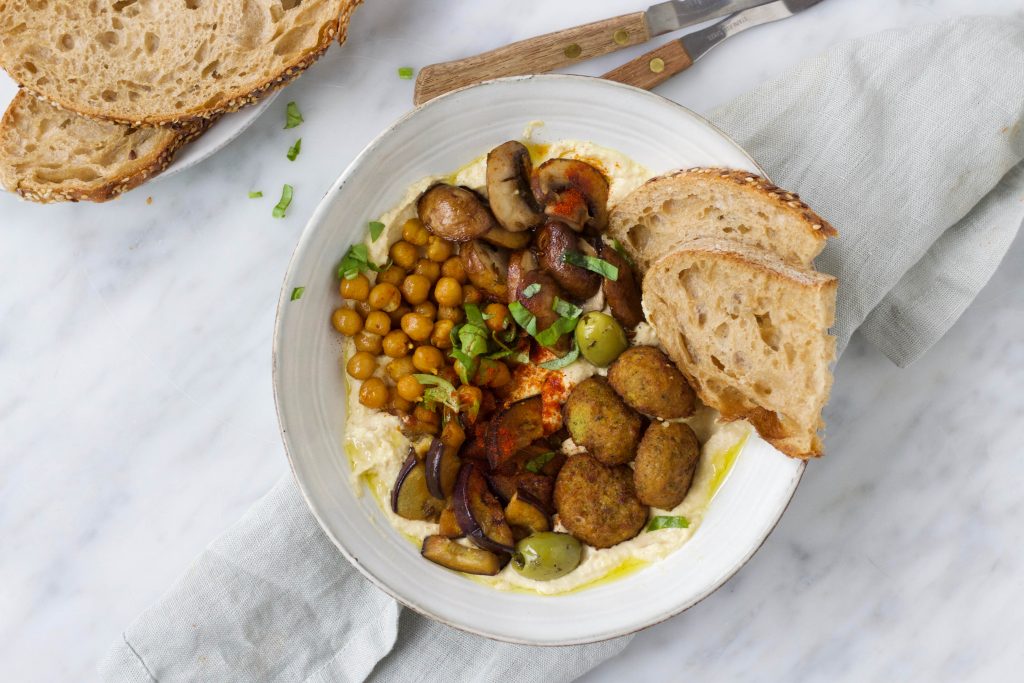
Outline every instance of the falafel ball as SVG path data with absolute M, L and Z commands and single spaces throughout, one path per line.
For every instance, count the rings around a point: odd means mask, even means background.
M 627 465 L 607 466 L 586 453 L 570 457 L 559 473 L 555 486 L 554 500 L 561 524 L 575 537 L 596 548 L 607 548 L 635 537 L 647 522 L 648 508 L 640 502 L 634 489 L 632 469 Z
M 573 389 L 564 407 L 565 423 L 574 442 L 583 447 L 592 455 L 604 464 L 615 465 L 626 463 L 634 458 L 642 426 L 642 418 L 619 397 L 603 377 L 593 376 L 583 381 Z
M 611 366 L 608 373 L 608 382 L 629 406 L 646 415 L 663 419 L 676 419 L 692 415 L 695 409 L 695 394 L 682 373 L 660 349 L 652 346 L 634 346 L 621 354 Z
M 687 424 L 652 422 L 645 432 L 639 445 L 635 462 L 633 476 L 638 499 L 647 505 L 665 510 L 673 509 L 682 502 L 691 486 L 699 459 L 700 444 L 693 430 Z

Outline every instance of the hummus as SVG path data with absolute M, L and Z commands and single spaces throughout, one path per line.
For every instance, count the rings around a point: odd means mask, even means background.
M 722 423 L 714 410 L 702 406 L 695 415 L 678 421 L 689 423 L 703 445 L 696 473 L 686 498 L 673 510 L 651 510 L 651 516 L 670 515 L 686 517 L 688 528 L 667 528 L 652 532 L 643 531 L 636 537 L 604 550 L 585 546 L 582 561 L 575 570 L 553 581 L 538 581 L 525 578 L 508 565 L 495 576 L 474 576 L 470 578 L 498 589 L 553 594 L 569 592 L 621 576 L 663 558 L 684 544 L 697 530 L 712 499 L 750 433 L 747 422 Z M 361 382 L 347 376 L 347 418 L 345 448 L 351 462 L 352 486 L 361 495 L 364 483 L 375 497 L 391 526 L 419 546 L 423 538 L 438 531 L 436 523 L 404 519 L 393 512 L 389 503 L 392 487 L 413 443 L 400 430 L 400 418 L 362 405 L 357 398 Z M 581 159 L 602 170 L 609 182 L 609 206 L 614 206 L 620 199 L 651 177 L 651 172 L 621 154 L 586 141 L 564 140 L 548 144 L 526 143 L 536 164 L 553 157 Z M 440 181 L 484 191 L 486 156 L 481 156 L 449 176 L 427 177 L 413 184 L 396 207 L 379 218 L 386 228 L 376 241 L 366 240 L 371 262 L 385 263 L 390 245 L 401 238 L 402 223 L 416 215 L 416 200 L 427 187 Z M 553 396 L 554 420 L 560 419 L 556 411 L 573 387 L 594 374 L 607 375 L 607 369 L 595 367 L 582 357 L 562 370 L 547 370 L 531 365 L 520 366 L 513 377 L 514 387 L 510 400 L 541 393 L 541 387 L 559 386 L 561 396 Z M 644 322 L 636 328 L 634 344 L 659 345 L 656 329 Z M 600 293 L 582 307 L 586 310 L 606 310 Z M 569 438 L 561 448 L 567 455 L 580 450 Z M 346 340 L 343 364 L 355 352 L 352 341 Z M 565 531 L 556 519 L 555 530 Z M 376 374 L 383 377 L 383 362 Z

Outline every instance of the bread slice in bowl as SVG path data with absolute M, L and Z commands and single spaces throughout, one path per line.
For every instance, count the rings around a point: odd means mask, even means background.
M 685 243 L 649 266 L 643 281 L 643 300 L 648 319 L 655 327 L 663 347 L 689 381 L 703 402 L 719 411 L 725 419 L 747 418 L 764 438 L 787 455 L 802 458 L 821 456 L 823 447 L 818 433 L 823 426 L 820 414 L 827 401 L 832 381 L 830 366 L 835 356 L 835 339 L 827 333 L 834 320 L 837 279 L 802 266 L 787 263 L 772 252 L 741 242 L 701 237 Z
M 46 103 L 21 90 L 13 99 L 0 122 L 0 184 L 27 199 L 43 203 L 65 201 L 105 201 L 135 187 L 164 170 L 181 147 L 206 129 L 208 123 L 203 121 L 178 128 L 164 127 L 134 128 L 121 124 L 87 118 Z
M 802 202 L 796 194 L 780 189 L 761 176 L 744 171 L 719 168 L 697 168 L 677 171 L 651 179 L 624 198 L 610 214 L 609 233 L 623 244 L 634 256 L 641 270 L 645 270 L 657 259 L 687 241 L 702 237 L 734 240 L 773 252 L 786 262 L 807 266 L 823 249 L 828 237 L 836 234 L 834 228 Z
M 7 0 L 1 3 L 4 27 L 0 31 L 0 64 L 19 84 L 52 103 L 79 114 L 130 124 L 178 124 L 235 110 L 298 76 L 328 48 L 333 39 L 343 40 L 350 15 L 361 0 L 120 0 L 116 2 L 40 2 L 33 0 Z

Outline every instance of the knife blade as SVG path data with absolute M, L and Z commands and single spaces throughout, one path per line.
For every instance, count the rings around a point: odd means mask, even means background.
M 603 75 L 605 79 L 625 83 L 646 89 L 650 89 L 689 67 L 698 59 L 725 40 L 748 29 L 790 17 L 817 4 L 823 0 L 776 0 L 741 11 L 704 28 L 667 43 Z
M 417 105 L 446 92 L 491 78 L 534 73 L 543 73 L 648 41 L 651 37 L 763 4 L 771 0 L 671 0 L 651 6 L 646 10 L 583 25 L 531 38 L 467 58 L 429 65 L 421 69 L 416 80 L 413 102 Z

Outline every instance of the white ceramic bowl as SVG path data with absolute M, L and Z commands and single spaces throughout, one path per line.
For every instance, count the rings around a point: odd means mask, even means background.
M 457 628 L 505 641 L 544 645 L 591 642 L 631 633 L 675 615 L 704 598 L 732 576 L 756 551 L 782 515 L 803 473 L 803 464 L 782 455 L 754 436 L 749 440 L 695 535 L 686 545 L 662 561 L 616 581 L 566 595 L 547 597 L 492 589 L 420 558 L 417 548 L 393 531 L 370 494 L 354 494 L 348 459 L 343 450 L 346 413 L 338 340 L 327 320 L 337 301 L 335 267 L 348 245 L 362 238 L 368 222 L 395 205 L 413 182 L 427 175 L 451 172 L 505 140 L 520 138 L 528 121 L 544 121 L 535 137 L 540 140 L 581 139 L 619 150 L 656 173 L 688 166 L 720 165 L 757 171 L 756 164 L 743 150 L 699 116 L 657 95 L 608 81 L 576 76 L 536 76 L 497 80 L 446 95 L 411 112 L 381 134 L 347 168 L 321 202 L 298 242 L 282 289 L 274 341 L 274 383 L 283 439 L 297 482 L 320 525 L 354 566 L 383 590 L 408 607 Z M 306 287 L 301 300 L 289 301 L 296 286 Z

